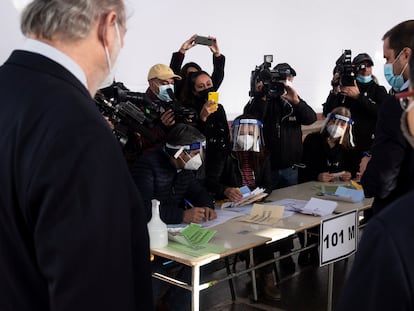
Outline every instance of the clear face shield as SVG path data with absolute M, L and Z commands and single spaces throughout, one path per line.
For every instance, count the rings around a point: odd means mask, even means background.
M 342 144 L 345 137 L 348 132 L 349 134 L 350 145 L 354 146 L 352 134 L 352 126 L 353 122 L 351 118 L 335 113 L 329 113 L 321 129 L 321 133 L 327 133 L 333 139 L 338 139 L 340 144 Z
M 166 148 L 177 150 L 172 156 L 176 159 L 180 158 L 184 163 L 184 169 L 193 170 L 197 170 L 201 166 L 204 159 L 204 153 L 206 142 L 205 141 L 201 142 L 197 142 L 192 144 L 179 146 L 173 145 L 166 143 Z
M 232 151 L 247 151 L 260 152 L 262 149 L 263 140 L 262 142 L 262 128 L 263 126 L 261 121 L 254 119 L 239 119 L 234 121 L 233 126 L 233 142 Z

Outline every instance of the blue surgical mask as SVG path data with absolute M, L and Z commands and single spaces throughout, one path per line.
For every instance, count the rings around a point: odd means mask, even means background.
M 157 96 L 161 101 L 168 102 L 172 101 L 172 100 L 167 91 L 169 89 L 171 89 L 174 93 L 174 85 L 172 84 L 166 84 L 168 85 L 163 85 L 159 86 L 159 92 Z
M 406 68 L 408 64 L 408 62 L 403 68 L 403 69 L 399 75 L 394 75 L 393 70 L 393 64 L 397 61 L 401 54 L 401 52 L 400 52 L 397 57 L 392 64 L 384 64 L 384 74 L 385 78 L 389 84 L 395 91 L 399 92 L 404 83 L 404 79 L 402 75 Z
M 357 81 L 361 83 L 368 83 L 372 81 L 372 77 L 371 75 L 367 76 L 358 75 L 356 78 Z

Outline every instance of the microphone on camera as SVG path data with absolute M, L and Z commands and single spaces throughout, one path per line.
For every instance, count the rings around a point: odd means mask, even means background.
M 172 101 L 175 101 L 176 99 L 174 92 L 171 88 L 167 88 L 167 90 L 166 90 L 169 96 Z

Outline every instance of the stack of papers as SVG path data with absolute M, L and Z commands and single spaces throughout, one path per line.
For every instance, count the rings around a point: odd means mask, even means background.
M 240 201 L 232 202 L 231 207 L 236 207 L 250 204 L 259 200 L 260 200 L 268 195 L 268 194 L 264 192 L 266 190 L 258 187 L 252 191 L 246 186 L 244 186 L 240 188 L 241 194 L 242 192 L 243 197 Z
M 196 249 L 203 246 L 208 243 L 211 239 L 216 233 L 218 231 L 203 228 L 198 224 L 191 224 L 187 226 L 182 230 L 169 230 L 169 239 L 192 248 Z
M 341 201 L 349 202 L 353 203 L 360 202 L 364 199 L 364 194 L 363 190 L 359 190 L 347 188 L 348 187 L 338 186 L 335 192 L 334 193 L 325 191 L 322 191 L 320 194 L 322 199 L 329 199 Z
M 283 206 L 269 205 L 253 204 L 253 207 L 251 213 L 240 220 L 247 222 L 268 225 L 273 225 L 277 223 L 283 216 L 284 208 Z
M 309 214 L 319 216 L 324 216 L 332 214 L 336 208 L 338 204 L 337 202 L 327 200 L 323 200 L 315 198 L 311 198 L 303 208 L 300 212 L 305 214 Z

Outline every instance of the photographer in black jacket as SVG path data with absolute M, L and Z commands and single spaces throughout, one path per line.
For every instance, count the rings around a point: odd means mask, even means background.
M 355 78 L 352 85 L 340 85 L 341 75 L 339 68 L 342 65 L 338 63 L 334 70 L 334 75 L 331 82 L 332 89 L 326 101 L 323 105 L 323 113 L 325 117 L 335 108 L 342 106 L 349 109 L 354 121 L 353 134 L 356 151 L 356 155 L 359 157 L 358 162 L 362 157 L 365 152 L 369 152 L 375 136 L 375 129 L 377 120 L 378 108 L 387 96 L 387 92 L 385 88 L 377 83 L 375 78 L 372 74 L 372 68 L 374 64 L 372 59 L 367 53 L 361 53 L 354 58 L 351 64 Z
M 249 114 L 254 116 L 263 121 L 263 128 L 264 140 L 266 147 L 270 154 L 272 177 L 272 188 L 277 189 L 297 184 L 298 180 L 298 171 L 297 166 L 301 161 L 303 147 L 301 125 L 309 125 L 316 121 L 316 113 L 304 100 L 300 98 L 296 91 L 292 86 L 292 82 L 296 73 L 292 67 L 286 63 L 277 64 L 271 71 L 270 68 L 273 57 L 270 55 L 265 55 L 264 63 L 256 68 L 252 73 L 251 78 L 251 87 L 250 94 L 252 97 L 250 101 L 244 108 L 244 114 Z M 286 272 L 291 273 L 295 271 L 295 265 L 291 257 L 287 257 L 279 262 L 281 266 Z M 288 240 L 279 247 L 281 255 L 288 254 L 293 247 L 293 240 Z

